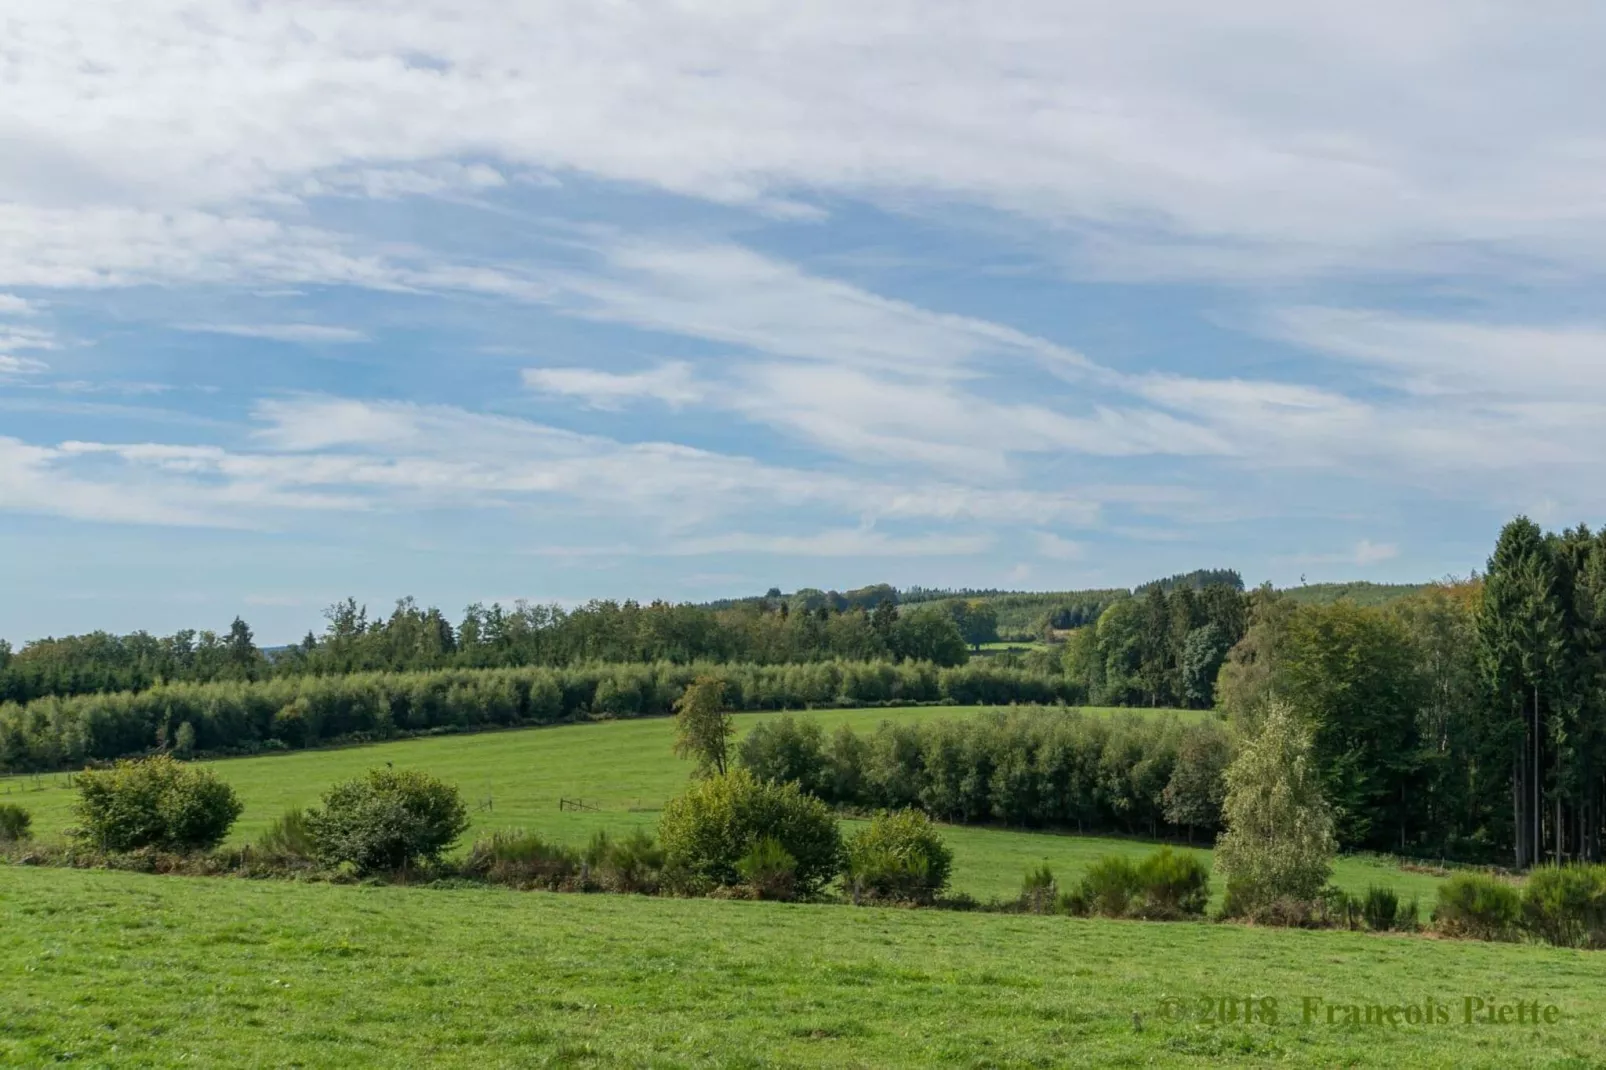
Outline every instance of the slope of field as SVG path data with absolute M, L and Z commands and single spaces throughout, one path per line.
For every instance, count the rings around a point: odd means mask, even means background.
M 1369 935 L 923 911 L 394 887 L 348 887 L 0 867 L 0 1062 L 8 1065 L 205 1066 L 976 1067 L 1263 1065 L 1413 1067 L 1598 1067 L 1606 1044 L 1606 954 Z M 1301 1019 L 1305 995 L 1340 1004 L 1442 1004 L 1450 1014 L 1446 1024 L 1355 1027 Z M 1461 1018 L 1466 997 L 1556 1005 L 1562 1017 L 1551 1025 L 1468 1025 Z M 1208 1024 L 1198 1021 L 1199 1001 L 1274 996 L 1278 1024 Z M 1179 999 L 1190 1020 L 1171 1022 L 1161 1009 L 1167 997 Z
M 685 787 L 690 767 L 671 754 L 672 722 L 665 718 L 463 735 L 219 761 L 213 767 L 235 787 L 246 807 L 230 842 L 249 843 L 286 809 L 313 804 L 328 785 L 386 763 L 425 770 L 460 786 L 474 821 L 469 837 L 502 828 L 524 828 L 562 842 L 582 843 L 598 828 L 617 832 L 656 825 L 661 804 Z M 1139 855 L 1153 848 L 1143 840 L 1061 835 L 979 827 L 949 827 L 943 833 L 955 853 L 953 888 L 981 899 L 1014 897 L 1026 868 L 1047 862 L 1063 882 L 1076 878 L 1090 862 L 1107 853 Z M 0 780 L 0 801 L 16 801 L 34 813 L 36 834 L 51 839 L 72 822 L 73 793 L 65 776 Z M 1374 883 L 1387 884 L 1429 906 L 1438 880 L 1377 860 L 1349 857 L 1339 861 L 1334 882 L 1358 894 Z M 891 709 L 819 711 L 807 714 L 829 729 L 845 723 L 867 732 L 884 720 L 907 723 L 941 717 L 976 716 L 977 707 L 915 707 Z M 777 714 L 737 714 L 739 733 Z M 1209 715 L 1195 711 L 1145 711 L 1195 719 Z M 1110 715 L 1145 712 L 1103 709 L 1086 712 Z M 559 807 L 563 802 L 583 804 L 581 809 Z

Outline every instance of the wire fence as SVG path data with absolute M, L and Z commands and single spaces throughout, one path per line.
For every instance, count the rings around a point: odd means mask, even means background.
M 0 798 L 8 795 L 29 793 L 57 789 L 72 789 L 76 782 L 76 773 L 57 773 L 55 774 L 13 774 L 0 776 Z

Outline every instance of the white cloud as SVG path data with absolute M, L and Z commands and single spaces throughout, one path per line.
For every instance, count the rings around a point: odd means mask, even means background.
M 1214 431 L 1156 410 L 1096 405 L 1088 416 L 1070 417 L 1043 405 L 1003 403 L 987 400 L 949 381 L 925 382 L 909 377 L 873 376 L 848 368 L 772 362 L 743 365 L 735 369 L 736 385 L 719 402 L 755 421 L 774 425 L 855 460 L 913 462 L 953 472 L 984 476 L 1004 474 L 1010 454 L 1067 452 L 1107 456 L 1227 453 L 1228 447 Z
M 115 380 L 96 382 L 81 380 L 56 380 L 50 384 L 52 389 L 67 394 L 97 394 L 108 393 L 134 396 L 167 393 L 174 389 L 170 384 L 136 381 Z
M 357 188 L 381 196 L 492 181 L 486 171 L 574 172 L 774 211 L 806 212 L 814 191 L 896 204 L 975 203 L 1062 227 L 1092 228 L 1118 258 L 1126 243 L 1198 252 L 1198 270 L 1219 271 L 1222 255 L 1294 269 L 1458 263 L 1472 246 L 1515 249 L 1597 269 L 1606 246 L 1606 206 L 1597 179 L 1606 148 L 1600 21 L 1588 5 L 1557 8 L 1538 21 L 1520 6 L 1428 0 L 1404 8 L 1371 0 L 1335 9 L 1244 0 L 1203 7 L 1160 0 L 1126 4 L 1017 0 L 979 10 L 963 0 L 890 0 L 870 10 L 847 0 L 727 6 L 600 5 L 587 1 L 389 0 L 373 18 L 318 0 L 58 4 L 55 0 L 15 0 L 8 6 L 6 159 L 0 162 L 0 199 L 46 207 L 119 201 L 169 209 L 289 195 L 354 174 Z M 1134 265 L 1152 268 L 1180 260 L 1174 253 Z
M 703 390 L 694 380 L 689 363 L 676 361 L 664 363 L 647 371 L 624 374 L 609 373 L 585 368 L 529 368 L 522 373 L 525 385 L 540 392 L 578 398 L 592 408 L 616 410 L 631 400 L 651 399 L 676 407 L 697 402 L 703 397 Z
M 436 160 L 417 167 L 363 167 L 339 170 L 306 179 L 296 191 L 304 196 L 313 197 L 328 194 L 353 194 L 378 199 L 394 199 L 411 196 L 437 196 L 456 193 L 475 193 L 505 187 L 508 181 L 497 169 L 484 164 L 464 164 L 454 161 Z
M 1087 548 L 1084 543 L 1066 539 L 1049 532 L 1036 532 L 1035 539 L 1038 556 L 1057 560 L 1082 560 L 1086 555 Z
M 1304 554 L 1282 559 L 1293 564 L 1336 564 L 1351 565 L 1365 568 L 1398 558 L 1400 552 L 1397 545 L 1390 543 L 1375 543 L 1368 539 L 1361 539 L 1349 550 L 1333 553 Z
M 624 443 L 505 417 L 483 415 L 449 407 L 306 397 L 261 401 L 255 451 L 245 453 L 207 444 L 69 442 L 33 453 L 35 467 L 110 486 L 131 474 L 143 480 L 152 503 L 188 503 L 179 522 L 196 523 L 198 502 L 233 524 L 264 526 L 289 522 L 284 511 L 511 506 L 557 499 L 581 515 L 603 515 L 650 523 L 692 539 L 699 527 L 723 518 L 757 512 L 808 517 L 810 526 L 838 520 L 976 522 L 993 525 L 1051 518 L 1073 527 L 1097 522 L 1101 505 L 1096 495 L 1016 489 L 980 489 L 948 483 L 889 483 L 787 467 L 662 442 Z M 861 537 L 867 548 L 884 537 Z
M 547 288 L 509 267 L 454 262 L 405 243 L 390 243 L 376 250 L 347 235 L 312 226 L 279 222 L 250 209 L 227 212 L 189 209 L 161 212 L 130 206 L 39 207 L 0 201 L 0 285 L 71 289 L 143 285 L 268 287 L 299 283 L 353 286 L 392 292 L 468 292 L 532 301 L 547 296 Z
M 19 316 L 32 314 L 38 310 L 33 303 L 20 297 L 7 293 L 0 293 L 0 315 Z
M 944 314 L 878 295 L 738 246 L 601 244 L 598 270 L 548 275 L 558 307 L 573 313 L 730 345 L 749 351 L 742 359 L 704 362 L 716 368 L 694 385 L 689 366 L 680 363 L 628 377 L 582 369 L 531 370 L 525 380 L 536 388 L 615 406 L 625 397 L 648 396 L 727 409 L 860 463 L 917 464 L 959 474 L 997 476 L 1007 471 L 1009 454 L 1069 451 L 1106 456 L 1221 454 L 1229 449 L 1218 434 L 1195 423 L 1149 408 L 1087 404 L 1089 387 L 1120 388 L 1126 379 L 1069 348 L 990 321 Z M 1082 412 L 1074 417 L 1043 404 L 1010 404 L 987 399 L 979 392 L 990 382 L 1003 382 L 1023 365 L 1074 385 L 1079 394 L 1067 400 Z
M 969 556 L 986 552 L 993 544 L 989 536 L 934 535 L 899 537 L 862 529 L 844 529 L 800 535 L 733 533 L 682 540 L 671 545 L 668 553 L 689 556 L 748 553 L 804 557 L 856 557 Z
M 368 342 L 371 338 L 362 331 L 351 328 L 303 323 L 257 324 L 200 324 L 180 324 L 180 329 L 193 332 L 219 334 L 294 343 L 321 344 L 342 344 Z
M 1505 399 L 1524 398 L 1570 400 L 1606 398 L 1606 328 L 1589 325 L 1501 325 L 1412 317 L 1363 310 L 1304 307 L 1285 310 L 1271 317 L 1268 327 L 1277 336 L 1340 358 L 1380 369 L 1396 385 L 1415 394 L 1430 396 L 1478 394 Z
M 43 362 L 32 358 L 18 357 L 0 351 L 0 377 L 30 375 L 45 371 L 48 366 Z
M 844 364 L 860 370 L 912 374 L 927 377 L 975 375 L 972 364 L 995 358 L 1036 360 L 1068 374 L 1098 370 L 1076 351 L 999 324 L 976 318 L 935 312 L 910 303 L 886 298 L 842 281 L 805 272 L 796 265 L 736 245 L 601 243 L 602 268 L 592 273 L 570 272 L 548 276 L 560 305 L 577 314 L 737 346 L 785 358 Z

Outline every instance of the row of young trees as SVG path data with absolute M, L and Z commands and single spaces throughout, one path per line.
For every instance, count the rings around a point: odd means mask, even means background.
M 736 752 L 741 765 L 762 779 L 797 783 L 805 791 L 834 804 L 863 808 L 918 808 L 939 819 L 956 823 L 999 822 L 1013 826 L 1070 828 L 1082 832 L 1112 831 L 1144 836 L 1211 834 L 1219 827 L 1231 746 L 1226 729 L 1214 719 L 1185 725 L 1172 716 L 1089 716 L 1071 709 L 1002 711 L 959 720 L 940 719 L 914 724 L 885 723 L 865 736 L 844 725 L 828 737 L 816 721 L 788 716 L 766 720 L 745 736 Z M 687 746 L 699 754 L 711 753 L 706 733 Z
M 557 668 L 449 669 L 412 673 L 362 673 L 333 676 L 281 676 L 259 681 L 161 685 L 144 691 L 43 698 L 26 704 L 0 704 L 0 773 L 52 769 L 147 752 L 236 753 L 448 730 L 551 723 L 568 720 L 625 718 L 666 714 L 696 676 L 716 670 L 729 684 L 729 703 L 742 710 L 931 703 L 961 704 L 1072 703 L 1081 700 L 1063 677 L 1045 676 L 982 661 L 944 669 L 930 662 L 817 662 L 783 665 L 629 663 L 595 663 Z

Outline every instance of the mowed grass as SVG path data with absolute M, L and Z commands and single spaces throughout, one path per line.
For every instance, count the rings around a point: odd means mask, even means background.
M 1018 652 L 1022 653 L 1035 650 L 1047 649 L 1051 644 L 1038 640 L 1028 640 L 1024 641 L 997 641 L 980 644 L 979 652 L 983 654 L 991 654 L 1003 652 Z
M 386 886 L 366 887 L 0 867 L 0 1063 L 7 1065 L 290 1067 L 1009 1067 L 1118 1066 L 1594 1067 L 1606 1052 L 1606 954 L 1390 936 L 947 912 Z M 1450 1014 L 1446 1024 L 1355 1027 L 1302 1018 L 1304 996 L 1339 1004 L 1442 1004 Z M 1465 997 L 1557 1005 L 1562 1018 L 1550 1026 L 1465 1024 Z M 1195 1019 L 1199 1000 L 1271 996 L 1279 1002 L 1277 1024 L 1206 1024 Z M 1160 1011 L 1166 998 L 1181 999 L 1191 1019 L 1172 1022 Z
M 233 844 L 249 843 L 287 809 L 314 804 L 329 785 L 384 764 L 427 771 L 459 786 L 469 806 L 473 823 L 468 838 L 497 829 L 524 828 L 560 842 L 583 843 L 599 828 L 615 832 L 656 825 L 662 804 L 686 787 L 690 766 L 671 754 L 672 720 L 655 718 L 442 737 L 219 761 L 211 766 L 234 786 L 246 808 L 230 837 Z M 1109 853 L 1141 856 L 1154 846 L 1141 840 L 1040 833 L 972 826 L 945 828 L 944 835 L 955 854 L 952 889 L 982 899 L 1015 897 L 1026 869 L 1047 862 L 1063 885 L 1077 878 L 1090 862 Z M 55 839 L 72 821 L 73 794 L 64 775 L 39 778 L 42 790 L 22 790 L 35 782 L 23 777 L 0 782 L 0 801 L 15 801 L 33 811 L 36 836 Z M 1359 895 L 1370 884 L 1389 884 L 1405 896 L 1421 896 L 1425 913 L 1438 881 L 1430 876 L 1405 871 L 1387 861 L 1345 857 L 1336 867 L 1335 882 Z M 937 718 L 976 716 L 977 707 L 913 707 L 885 709 L 816 711 L 797 715 L 818 720 L 829 731 L 845 723 L 867 733 L 883 720 L 906 723 Z M 738 734 L 776 713 L 737 714 Z M 560 810 L 560 800 L 578 800 L 597 810 Z M 1195 711 L 1170 711 L 1183 718 L 1208 716 Z M 1088 713 L 1112 715 L 1131 711 L 1095 709 Z

